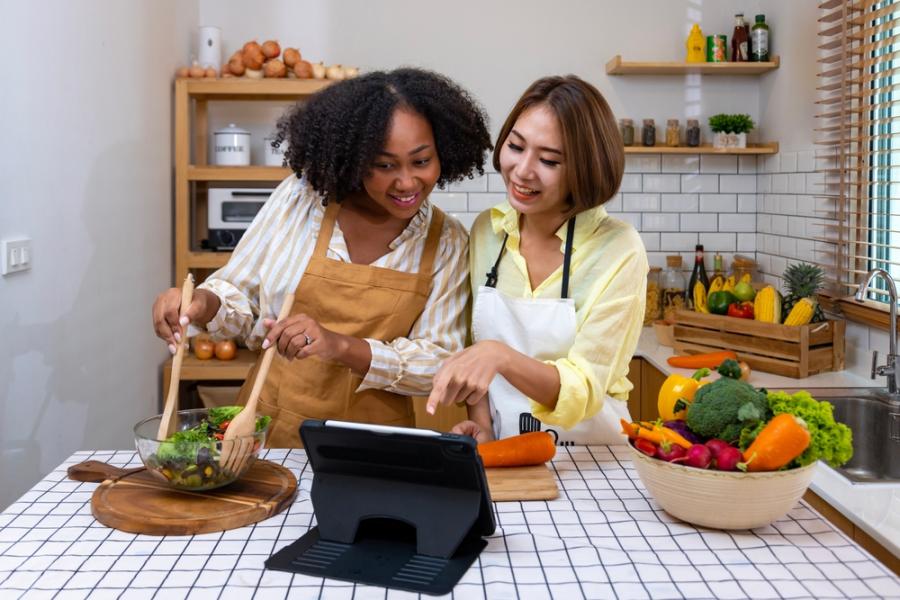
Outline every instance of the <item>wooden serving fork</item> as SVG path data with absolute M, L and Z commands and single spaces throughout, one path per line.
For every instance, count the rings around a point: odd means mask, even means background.
M 252 436 L 256 429 L 256 405 L 275 354 L 277 350 L 274 344 L 264 351 L 254 382 L 250 395 L 244 407 L 232 420 L 225 431 L 221 446 L 219 464 L 227 473 L 239 473 L 252 454 L 254 441 Z M 288 293 L 284 298 L 277 320 L 281 321 L 289 315 L 294 302 L 294 293 Z
M 178 417 L 177 416 L 178 392 L 180 381 L 180 373 L 187 343 L 186 335 L 178 344 L 173 360 L 168 392 L 157 436 L 157 440 L 164 440 L 173 435 L 177 428 Z M 180 317 L 185 314 L 192 300 L 194 288 L 194 277 L 189 273 L 183 283 L 180 310 Z

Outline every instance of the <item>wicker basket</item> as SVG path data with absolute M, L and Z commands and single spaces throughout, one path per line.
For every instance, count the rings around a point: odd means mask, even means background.
M 692 524 L 717 529 L 748 529 L 766 526 L 786 515 L 800 500 L 812 480 L 816 462 L 801 468 L 782 471 L 751 473 L 703 470 L 648 457 L 629 444 L 633 455 L 633 463 L 643 484 L 659 505 L 673 517 Z

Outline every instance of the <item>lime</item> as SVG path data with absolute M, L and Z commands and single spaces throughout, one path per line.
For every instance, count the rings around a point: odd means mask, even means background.
M 756 292 L 752 285 L 746 282 L 740 282 L 733 288 L 733 293 L 736 298 L 741 301 L 746 301 L 754 299 Z

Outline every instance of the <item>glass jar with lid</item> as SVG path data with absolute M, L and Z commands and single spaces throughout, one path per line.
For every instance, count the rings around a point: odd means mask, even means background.
M 641 134 L 641 139 L 643 146 L 655 146 L 656 140 L 656 132 L 654 119 L 644 119 Z
M 735 282 L 739 282 L 744 276 L 749 274 L 751 283 L 757 279 L 757 264 L 755 260 L 744 255 L 737 254 L 733 257 L 732 264 L 732 274 L 735 278 Z
M 634 146 L 634 128 L 632 119 L 624 118 L 620 120 L 620 130 L 622 137 L 624 146 Z
M 701 132 L 698 119 L 687 119 L 686 138 L 686 144 L 690 147 L 698 147 L 701 142 Z
M 682 270 L 682 257 L 679 255 L 670 255 L 666 257 L 666 269 L 662 272 L 660 284 L 662 291 L 663 311 L 665 319 L 671 320 L 675 310 L 679 310 L 684 308 L 686 280 L 685 276 Z
M 677 147 L 680 143 L 680 127 L 678 119 L 668 119 L 667 122 L 665 138 L 667 147 Z
M 662 317 L 661 267 L 651 267 L 648 274 L 646 294 L 646 299 L 643 325 L 648 325 Z

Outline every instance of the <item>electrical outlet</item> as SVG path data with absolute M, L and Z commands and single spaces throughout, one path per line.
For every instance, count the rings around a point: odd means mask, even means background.
M 5 240 L 0 243 L 0 274 L 5 275 L 21 271 L 29 270 L 32 265 L 32 255 L 31 239 L 19 239 L 15 240 Z

